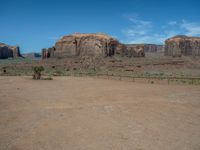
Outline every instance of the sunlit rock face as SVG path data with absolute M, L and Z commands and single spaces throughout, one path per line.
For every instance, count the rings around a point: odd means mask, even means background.
M 171 56 L 175 57 L 183 55 L 186 56 L 200 56 L 200 38 L 198 37 L 179 36 L 175 36 L 175 37 L 170 38 L 165 41 L 165 55 L 167 56 Z
M 0 59 L 13 58 L 21 57 L 20 50 L 18 46 L 10 46 L 3 43 L 0 43 Z
M 164 45 L 150 44 L 143 44 L 144 46 L 144 51 L 146 52 L 157 53 L 164 52 Z
M 65 36 L 56 42 L 54 47 L 47 49 L 43 49 L 42 52 L 42 57 L 45 58 L 52 58 L 67 57 L 86 56 L 102 56 L 106 57 L 116 55 L 123 55 L 123 51 L 127 48 L 117 40 L 108 35 L 99 33 L 97 34 L 83 34 L 77 33 L 79 34 L 74 34 Z
M 130 44 L 126 44 L 126 48 L 127 48 L 126 52 L 126 56 L 131 57 L 144 57 L 145 56 L 144 45 Z
M 163 45 L 149 44 L 126 44 L 127 50 L 127 56 L 130 57 L 143 57 L 146 55 L 144 54 L 148 52 L 155 53 L 159 53 L 164 51 L 164 47 Z

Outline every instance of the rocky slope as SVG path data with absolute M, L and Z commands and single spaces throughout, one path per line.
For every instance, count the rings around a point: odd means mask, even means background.
M 14 58 L 21 57 L 20 50 L 18 46 L 10 46 L 3 43 L 0 43 L 0 59 L 2 59 L 11 58 L 9 57 Z
M 165 41 L 165 55 L 168 56 L 173 56 L 175 57 L 183 55 L 186 56 L 200 56 L 200 38 L 198 37 L 179 36 L 175 36 L 175 37 L 170 38 Z
M 164 52 L 164 45 L 148 44 L 144 44 L 144 51 L 147 52 Z

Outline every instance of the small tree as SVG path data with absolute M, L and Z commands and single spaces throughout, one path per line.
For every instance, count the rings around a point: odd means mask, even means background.
M 37 80 L 41 79 L 41 72 L 44 71 L 44 67 L 42 66 L 36 66 L 34 67 L 33 68 L 34 74 L 33 75 L 33 79 Z

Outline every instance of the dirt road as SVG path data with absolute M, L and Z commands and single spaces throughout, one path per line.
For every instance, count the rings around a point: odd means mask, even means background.
M 0 77 L 0 150 L 200 150 L 200 86 L 180 85 L 167 85 L 139 83 L 101 79 L 70 77 L 58 77 L 51 81 L 34 81 L 27 77 Z

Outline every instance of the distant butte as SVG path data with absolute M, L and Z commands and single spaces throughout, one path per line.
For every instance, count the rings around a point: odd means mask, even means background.
M 6 44 L 2 43 L 0 43 L 0 59 L 13 58 L 21 57 L 20 50 L 21 49 L 17 46 L 10 46 Z
M 182 35 L 178 35 L 168 39 L 165 42 L 165 55 L 168 56 L 173 56 L 175 57 L 183 55 L 186 56 L 200 56 L 200 37 L 191 37 Z
M 75 33 L 77 34 L 68 35 L 63 37 L 55 43 L 55 46 L 51 48 L 42 50 L 42 55 L 43 59 L 46 58 L 70 57 L 93 56 L 97 56 L 110 57 L 115 55 L 122 56 L 129 56 L 127 55 L 132 52 L 129 51 L 134 51 L 134 56 L 145 57 L 143 49 L 136 49 L 138 50 L 132 49 L 127 49 L 126 45 L 121 43 L 116 39 L 106 34 L 102 33 L 91 34 Z

